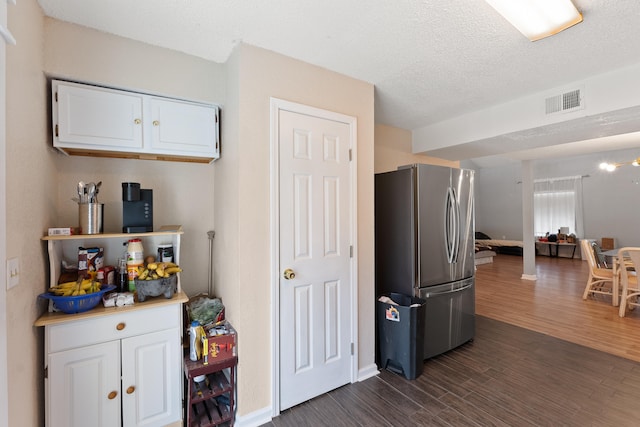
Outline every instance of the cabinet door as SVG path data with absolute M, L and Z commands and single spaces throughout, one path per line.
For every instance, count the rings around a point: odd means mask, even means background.
M 166 99 L 152 98 L 150 102 L 151 110 L 151 153 L 173 153 L 179 155 L 190 155 L 215 158 L 219 158 L 218 129 L 218 108 L 214 106 Z
M 92 426 L 101 427 L 120 426 L 121 401 L 120 390 L 120 341 L 114 341 L 96 345 L 49 354 L 48 359 L 48 377 L 46 388 L 48 398 L 47 413 L 47 427 L 81 427 Z
M 143 335 L 122 340 L 122 399 L 123 427 L 138 426 L 164 426 L 182 419 L 182 369 L 180 352 L 181 348 L 179 328 L 175 328 Z M 179 324 L 178 318 L 175 324 Z
M 53 88 L 57 95 L 57 100 L 54 92 L 54 127 L 56 123 L 56 111 L 58 129 L 56 138 L 54 132 L 54 147 L 71 147 L 71 148 L 109 151 L 141 149 L 143 144 L 143 132 L 142 119 L 143 97 L 136 94 L 87 86 L 80 86 L 59 84 Z

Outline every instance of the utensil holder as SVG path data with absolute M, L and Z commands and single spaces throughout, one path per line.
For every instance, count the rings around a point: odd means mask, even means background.
M 79 206 L 79 223 L 83 234 L 99 234 L 103 232 L 103 215 L 104 203 L 81 203 Z

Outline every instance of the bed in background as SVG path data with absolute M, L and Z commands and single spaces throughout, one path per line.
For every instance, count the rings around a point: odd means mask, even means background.
M 482 248 L 489 248 L 499 254 L 504 254 L 522 256 L 523 250 L 523 241 L 493 239 L 484 233 L 476 231 L 475 234 L 476 255 L 480 250 Z
M 497 253 L 487 246 L 482 248 L 476 248 L 475 256 L 474 261 L 474 265 L 476 266 L 493 262 L 493 258 Z

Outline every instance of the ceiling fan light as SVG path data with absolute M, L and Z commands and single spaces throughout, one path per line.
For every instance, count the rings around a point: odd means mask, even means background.
M 635 158 L 637 159 L 633 160 L 631 164 L 634 166 L 640 166 L 640 162 L 639 164 L 640 158 Z
M 618 165 L 612 164 L 608 164 L 606 169 L 608 172 L 612 172 L 616 170 L 617 166 Z
M 558 33 L 576 24 L 582 22 L 582 16 L 578 11 L 570 0 L 484 0 L 490 5 L 517 29 L 531 41 L 535 41 Z

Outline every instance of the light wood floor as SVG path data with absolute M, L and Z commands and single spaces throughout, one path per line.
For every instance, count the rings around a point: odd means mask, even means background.
M 494 263 L 479 265 L 476 272 L 476 310 L 477 314 L 535 331 L 633 360 L 640 361 L 640 310 L 630 311 L 623 319 L 618 316 L 618 308 L 611 305 L 611 299 L 605 296 L 591 297 L 584 301 L 582 296 L 588 275 L 587 262 L 576 259 L 536 257 L 536 281 L 522 280 L 522 258 L 517 256 L 499 255 L 494 258 Z

